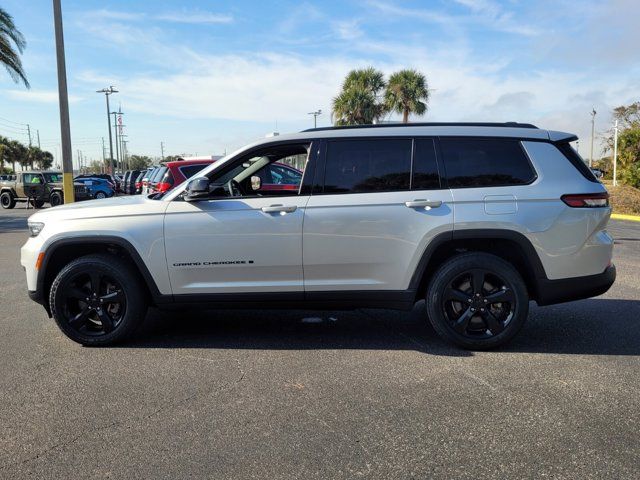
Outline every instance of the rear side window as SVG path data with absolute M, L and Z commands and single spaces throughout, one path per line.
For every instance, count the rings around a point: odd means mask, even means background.
M 510 139 L 459 138 L 441 138 L 440 142 L 444 165 L 450 188 L 491 187 L 529 184 L 536 178 L 536 174 L 526 156 L 518 140 Z
M 203 169 L 207 166 L 209 165 L 205 164 L 202 164 L 200 165 L 192 165 L 184 166 L 180 167 L 180 170 L 186 179 L 190 178 Z
M 361 193 L 410 190 L 411 160 L 412 141 L 408 139 L 364 139 L 362 140 L 351 140 L 329 141 L 327 147 L 324 188 L 324 193 Z
M 174 178 L 172 173 L 170 169 L 167 169 L 166 172 L 159 183 L 166 183 L 173 187 L 174 184 Z
M 437 165 L 434 140 L 430 139 L 416 139 L 414 149 L 414 157 L 412 177 L 412 190 L 427 190 L 440 188 L 440 180 Z
M 590 181 L 595 183 L 599 183 L 598 179 L 595 176 L 588 166 L 576 150 L 575 151 L 569 142 L 564 142 L 555 145 L 563 154 L 574 166 L 586 179 Z

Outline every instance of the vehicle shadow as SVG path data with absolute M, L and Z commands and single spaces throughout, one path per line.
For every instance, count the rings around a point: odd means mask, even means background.
M 475 353 L 454 347 L 440 339 L 426 320 L 422 301 L 410 312 L 402 312 L 379 310 L 362 310 L 342 312 L 272 311 L 210 311 L 194 310 L 174 312 L 151 310 L 142 328 L 121 348 L 183 348 L 300 350 L 311 349 L 345 349 L 412 350 L 433 355 L 465 357 Z M 601 355 L 640 355 L 640 301 L 600 298 L 547 307 L 537 307 L 532 302 L 529 320 L 518 336 L 508 344 L 494 352 L 514 352 Z
M 27 217 L 18 216 L 0 215 L 0 233 L 9 233 L 23 231 L 27 230 Z

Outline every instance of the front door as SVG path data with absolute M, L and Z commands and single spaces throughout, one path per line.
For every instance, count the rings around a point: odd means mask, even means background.
M 195 202 L 188 202 L 178 199 L 171 202 L 165 214 L 165 233 L 166 253 L 170 279 L 174 295 L 194 294 L 205 295 L 217 294 L 283 292 L 303 295 L 302 244 L 302 229 L 305 207 L 310 197 L 299 190 L 276 192 L 260 192 L 260 186 L 251 181 L 260 171 L 258 167 L 264 168 L 274 161 L 283 161 L 292 156 L 308 155 L 310 145 L 281 146 L 251 153 L 231 163 L 235 168 L 217 175 L 215 169 L 210 178 L 213 183 L 222 180 L 223 186 L 233 179 L 235 187 L 227 189 L 228 195 Z

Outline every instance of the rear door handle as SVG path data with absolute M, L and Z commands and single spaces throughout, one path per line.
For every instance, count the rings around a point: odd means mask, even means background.
M 297 208 L 298 207 L 294 205 L 292 206 L 286 206 L 279 204 L 278 205 L 274 205 L 262 207 L 261 210 L 266 213 L 289 213 L 294 212 Z
M 415 199 L 417 200 L 409 201 L 405 202 L 405 206 L 409 208 L 427 207 L 432 208 L 437 208 L 442 205 L 442 201 L 433 201 L 422 199 Z

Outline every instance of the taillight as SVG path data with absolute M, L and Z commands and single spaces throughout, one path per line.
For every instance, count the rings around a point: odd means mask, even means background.
M 609 206 L 609 194 L 606 192 L 599 192 L 601 193 L 583 194 L 568 194 L 561 196 L 561 200 L 570 207 L 579 208 L 590 208 L 605 207 Z
M 156 188 L 155 188 L 157 192 L 165 192 L 171 189 L 172 185 L 170 183 L 166 182 L 159 182 L 156 186 Z
M 141 186 L 141 182 L 135 182 L 135 188 L 140 188 Z

